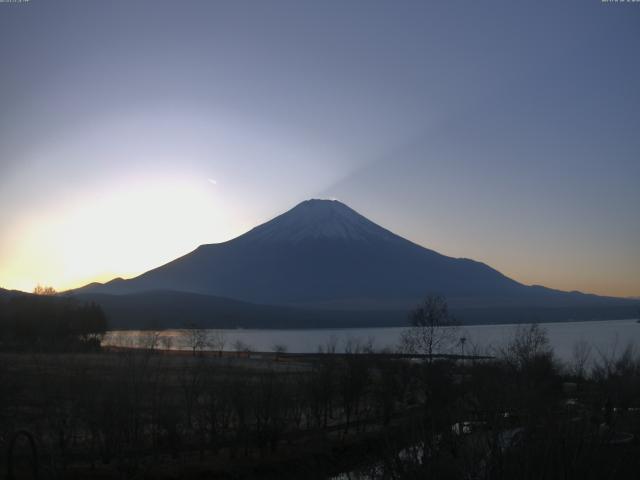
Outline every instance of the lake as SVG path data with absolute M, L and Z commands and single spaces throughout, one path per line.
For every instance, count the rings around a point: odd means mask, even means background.
M 241 342 L 253 351 L 273 351 L 276 345 L 284 346 L 289 353 L 313 353 L 318 351 L 318 347 L 335 343 L 337 352 L 342 352 L 349 341 L 371 342 L 376 350 L 387 348 L 393 349 L 397 346 L 404 328 L 392 327 L 388 328 L 322 329 L 251 329 L 207 330 L 209 339 L 224 337 L 225 350 L 233 350 L 237 342 Z M 635 319 L 622 320 L 546 323 L 540 324 L 547 332 L 551 345 L 559 359 L 567 360 L 571 358 L 574 345 L 581 341 L 587 342 L 592 348 L 593 354 L 619 352 L 630 343 L 640 346 L 640 323 Z M 512 338 L 518 326 L 517 324 L 470 325 L 458 327 L 455 333 L 457 338 L 465 337 L 465 353 L 472 352 L 474 345 L 480 353 L 488 352 L 490 348 L 502 345 Z M 104 339 L 103 345 L 126 346 L 140 346 L 148 332 L 134 331 L 111 331 Z M 160 334 L 166 338 L 170 338 L 170 349 L 189 349 L 189 342 L 183 330 L 166 330 Z M 450 347 L 449 352 L 460 353 L 460 345 Z

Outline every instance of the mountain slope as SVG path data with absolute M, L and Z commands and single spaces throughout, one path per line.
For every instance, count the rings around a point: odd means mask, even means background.
M 272 305 L 288 305 L 345 309 L 407 309 L 427 293 L 446 295 L 454 306 L 467 307 L 521 306 L 526 305 L 547 307 L 615 303 L 619 300 L 522 285 L 482 263 L 467 259 L 451 258 L 413 243 L 377 225 L 338 201 L 308 200 L 285 213 L 228 242 L 201 246 L 181 258 L 129 280 L 117 279 L 103 285 L 90 285 L 78 291 L 87 293 L 127 294 L 158 290 L 168 290 L 220 296 L 253 303 Z

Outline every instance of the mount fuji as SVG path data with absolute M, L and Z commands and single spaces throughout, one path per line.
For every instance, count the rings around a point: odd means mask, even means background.
M 521 311 L 525 309 L 561 309 L 619 307 L 630 303 L 621 299 L 554 290 L 538 286 L 527 286 L 509 278 L 485 264 L 469 259 L 448 257 L 407 240 L 374 223 L 339 201 L 331 200 L 306 200 L 290 210 L 234 239 L 223 243 L 202 245 L 187 255 L 128 280 L 116 279 L 104 284 L 90 284 L 72 293 L 96 298 L 103 303 L 108 297 L 125 295 L 148 299 L 152 292 L 171 292 L 181 298 L 179 294 L 220 297 L 244 304 L 254 304 L 318 311 L 372 311 L 405 312 L 428 293 L 444 295 L 454 309 L 469 311 L 473 309 L 509 309 L 504 311 Z

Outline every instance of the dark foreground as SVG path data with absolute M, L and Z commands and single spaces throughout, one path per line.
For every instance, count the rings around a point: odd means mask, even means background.
M 71 354 L 4 353 L 0 355 L 0 478 L 13 472 L 14 478 L 68 479 L 277 479 L 371 478 L 415 479 L 422 478 L 478 479 L 547 478 L 577 479 L 634 478 L 640 465 L 640 359 L 629 350 L 610 358 L 598 358 L 593 369 L 585 370 L 588 349 L 578 350 L 572 365 L 557 365 L 541 332 L 522 332 L 493 359 L 408 360 L 387 355 L 364 354 L 356 345 L 348 355 L 325 354 L 299 358 L 275 355 L 255 360 L 233 356 L 167 355 L 157 351 L 124 351 Z

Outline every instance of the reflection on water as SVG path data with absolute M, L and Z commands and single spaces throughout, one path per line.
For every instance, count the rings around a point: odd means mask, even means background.
M 343 351 L 347 343 L 357 341 L 371 343 L 376 350 L 395 349 L 399 342 L 403 328 L 358 328 L 354 329 L 303 329 L 299 330 L 251 329 L 210 330 L 204 331 L 204 349 L 219 350 L 221 346 L 226 350 L 276 351 L 276 349 L 293 353 L 313 353 L 318 351 L 319 346 L 335 345 L 337 352 Z M 597 355 L 600 351 L 604 354 L 622 350 L 627 344 L 632 343 L 640 346 L 640 323 L 633 319 L 628 320 L 549 323 L 540 325 L 547 331 L 551 345 L 559 358 L 567 360 L 572 357 L 574 346 L 579 342 L 587 342 Z M 514 323 L 502 325 L 476 325 L 459 327 L 456 332 L 457 337 L 466 339 L 464 344 L 465 354 L 474 351 L 485 353 L 492 347 L 498 346 L 508 341 L 513 335 L 517 327 Z M 104 345 L 139 347 L 152 340 L 150 332 L 132 331 L 112 331 L 105 337 Z M 190 350 L 196 340 L 187 332 L 180 330 L 168 330 L 160 333 L 156 341 L 157 348 L 181 349 Z M 460 345 L 452 345 L 450 351 L 460 354 Z

